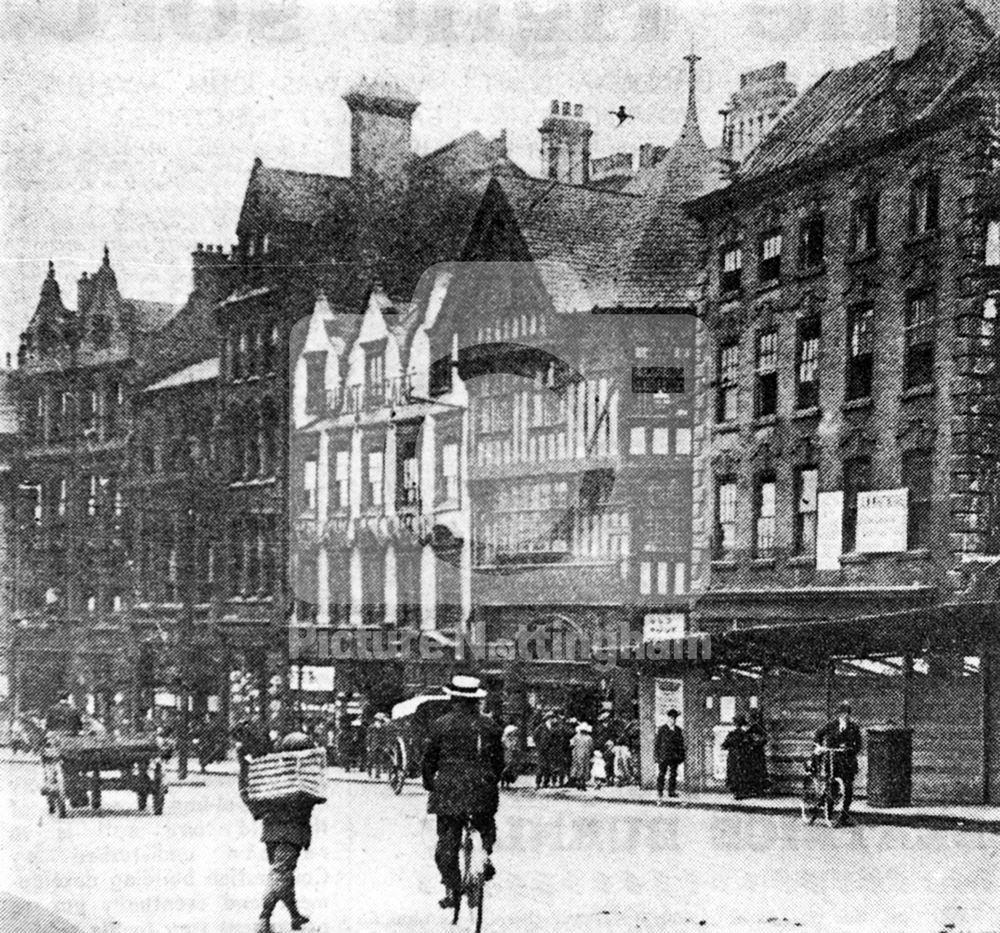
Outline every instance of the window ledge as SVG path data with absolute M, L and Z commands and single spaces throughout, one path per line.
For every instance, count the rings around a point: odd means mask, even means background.
M 852 411 L 868 409 L 873 407 L 873 399 L 870 395 L 865 397 L 846 401 L 842 406 L 842 411 Z
M 814 554 L 802 554 L 789 557 L 787 561 L 787 566 L 795 568 L 803 568 L 807 567 L 812 568 L 816 566 L 816 558 Z
M 820 276 L 826 273 L 827 269 L 826 261 L 816 265 L 801 269 L 795 275 L 796 280 L 801 281 L 806 280 Z
M 728 571 L 737 569 L 738 564 L 735 559 L 716 559 L 711 561 L 711 567 L 713 570 L 724 571 Z
M 875 247 L 852 254 L 845 259 L 845 264 L 849 266 L 861 264 L 872 261 L 878 258 L 880 253 L 878 248 Z
M 719 422 L 714 425 L 715 431 L 721 434 L 737 432 L 740 426 L 738 422 L 734 421 L 728 421 L 726 422 Z
M 742 286 L 738 288 L 727 290 L 720 289 L 719 296 L 719 302 L 722 304 L 726 304 L 736 302 L 742 300 L 743 294 L 743 290 Z
M 759 284 L 756 290 L 756 295 L 762 295 L 781 288 L 782 284 L 782 279 L 779 277 Z
M 753 425 L 755 430 L 760 430 L 776 426 L 779 420 L 777 414 L 773 414 L 771 415 L 761 416 L 755 417 Z
M 755 569 L 775 569 L 778 560 L 774 557 L 756 557 L 751 560 L 751 567 Z
M 899 562 L 916 561 L 923 561 L 931 559 L 931 550 L 927 547 L 921 547 L 908 550 L 897 554 L 895 559 Z
M 940 228 L 936 228 L 920 234 L 909 236 L 902 244 L 904 249 L 911 249 L 927 243 L 931 243 L 938 240 L 940 233 Z
M 816 406 L 796 410 L 792 415 L 792 420 L 804 420 L 821 417 L 821 409 Z
M 932 383 L 922 385 L 909 388 L 904 390 L 900 397 L 900 401 L 907 401 L 920 398 L 930 397 L 935 394 L 935 385 Z
M 869 553 L 855 552 L 840 554 L 840 563 L 843 565 L 860 565 L 868 563 L 870 558 Z

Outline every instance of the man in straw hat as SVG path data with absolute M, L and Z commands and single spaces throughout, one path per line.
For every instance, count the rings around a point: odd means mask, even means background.
M 496 840 L 495 815 L 499 805 L 499 784 L 504 770 L 504 754 L 500 729 L 492 720 L 479 711 L 479 701 L 487 695 L 477 677 L 457 675 L 445 690 L 451 701 L 451 709 L 432 724 L 422 770 L 424 787 L 429 791 L 428 812 L 436 815 L 438 839 L 434 857 L 447 893 L 439 904 L 446 909 L 454 907 L 460 886 L 459 853 L 465 819 L 470 816 L 487 855 L 483 873 L 487 880 L 493 876 L 494 870 L 489 858 Z

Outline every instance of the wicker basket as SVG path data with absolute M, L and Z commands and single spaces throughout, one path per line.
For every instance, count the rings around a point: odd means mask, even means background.
M 292 752 L 279 752 L 263 756 L 250 762 L 248 770 L 247 799 L 253 802 L 278 801 L 303 798 L 321 801 L 326 800 L 326 754 L 323 748 Z

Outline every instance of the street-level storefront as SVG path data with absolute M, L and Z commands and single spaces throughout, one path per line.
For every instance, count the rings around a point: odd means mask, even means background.
M 697 605 L 698 624 L 711 635 L 711 659 L 698 666 L 647 665 L 645 679 L 653 691 L 657 680 L 672 677 L 683 680 L 685 721 L 689 745 L 687 780 L 691 789 L 716 789 L 724 786 L 725 756 L 719 746 L 737 714 L 759 709 L 768 733 L 768 767 L 774 793 L 797 793 L 801 787 L 803 762 L 811 753 L 813 732 L 834 714 L 839 702 L 847 700 L 863 730 L 879 726 L 903 726 L 912 730 L 912 801 L 978 803 L 1000 800 L 1000 736 L 998 732 L 998 650 L 996 601 L 939 604 L 931 590 L 914 587 L 867 591 L 790 594 L 710 594 Z M 860 797 L 867 793 L 867 749 L 862 753 L 856 789 Z

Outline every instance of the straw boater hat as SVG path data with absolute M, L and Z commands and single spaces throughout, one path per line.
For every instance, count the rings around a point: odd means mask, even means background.
M 454 698 L 479 699 L 486 697 L 488 693 L 481 686 L 480 678 L 464 675 L 457 675 L 452 678 L 451 684 L 443 688 L 447 696 Z
M 580 722 L 577 727 L 577 732 L 588 733 L 588 734 L 592 732 L 592 728 L 589 723 L 585 722 Z

